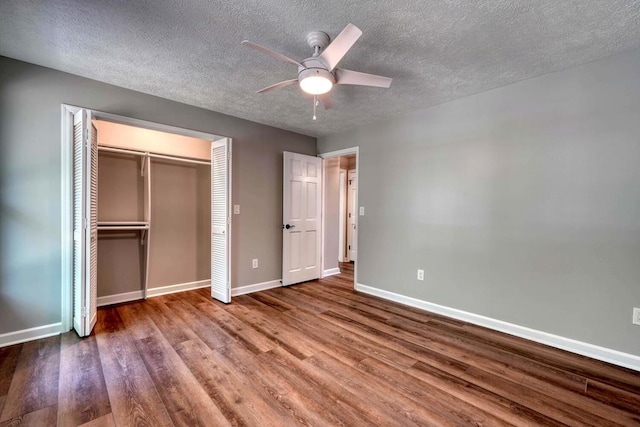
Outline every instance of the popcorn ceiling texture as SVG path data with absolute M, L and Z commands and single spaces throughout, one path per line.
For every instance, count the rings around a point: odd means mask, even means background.
M 640 1 L 624 0 L 447 0 L 334 0 L 312 1 L 267 0 L 209 1 L 202 0 L 92 1 L 57 0 L 53 1 L 1 0 L 0 5 L 0 55 L 10 57 L 154 95 L 313 136 L 324 136 L 411 111 L 423 108 L 640 47 Z M 361 28 L 364 34 L 340 64 L 341 67 L 395 78 L 390 90 L 340 85 L 334 89 L 334 109 L 318 113 L 318 121 L 312 121 L 312 101 L 293 86 L 261 96 L 255 90 L 296 76 L 297 69 L 239 45 L 246 38 L 301 61 L 312 54 L 304 39 L 309 31 L 322 30 L 333 38 L 350 22 Z

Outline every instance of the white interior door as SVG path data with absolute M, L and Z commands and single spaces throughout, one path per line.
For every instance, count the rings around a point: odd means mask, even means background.
M 356 203 L 357 181 L 357 172 L 354 170 L 348 170 L 348 203 L 349 207 L 348 212 L 348 259 L 351 261 L 356 261 L 357 251 L 357 237 L 356 222 L 357 208 Z
M 289 285 L 315 279 L 321 277 L 321 196 L 322 192 L 321 159 L 316 157 L 294 153 L 284 152 L 283 189 L 283 263 L 282 282 L 283 286 Z
M 224 138 L 217 141 L 212 142 L 211 153 L 211 218 L 212 222 L 211 233 L 211 291 L 212 297 L 225 303 L 231 303 L 230 264 L 230 242 L 231 218 L 230 214 L 231 176 L 231 139 Z
M 73 222 L 74 226 L 73 265 L 73 282 L 74 294 L 73 325 L 79 336 L 89 336 L 97 319 L 97 178 L 98 174 L 97 147 L 97 129 L 92 125 L 91 112 L 87 110 L 80 110 L 74 116 L 74 146 L 73 173 L 74 177 L 73 192 Z

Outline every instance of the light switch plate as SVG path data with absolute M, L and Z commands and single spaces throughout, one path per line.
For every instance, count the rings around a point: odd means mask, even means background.
M 365 214 L 365 210 L 364 206 L 361 206 L 359 209 L 359 214 L 360 216 L 364 216 Z
M 233 213 L 237 215 L 240 214 L 240 205 L 234 205 L 233 209 Z

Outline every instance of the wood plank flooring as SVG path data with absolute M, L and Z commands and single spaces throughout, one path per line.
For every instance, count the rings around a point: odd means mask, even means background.
M 0 426 L 30 425 L 89 426 L 224 426 L 328 426 L 339 425 L 412 426 L 505 425 L 640 426 L 640 373 L 635 372 L 353 291 L 353 264 L 341 264 L 342 274 L 309 283 L 237 297 L 229 306 L 215 302 L 204 289 L 99 309 L 99 319 L 93 335 L 81 340 L 73 333 L 0 349 Z

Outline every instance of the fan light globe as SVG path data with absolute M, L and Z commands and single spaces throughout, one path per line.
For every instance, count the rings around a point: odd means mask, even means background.
M 330 91 L 333 85 L 333 84 L 327 77 L 321 76 L 316 75 L 314 76 L 309 76 L 300 80 L 300 86 L 303 91 L 310 94 L 315 95 L 321 95 L 326 93 Z

